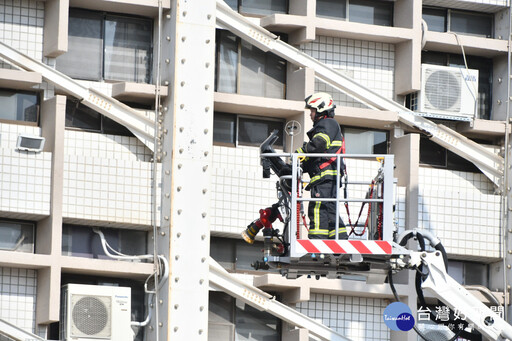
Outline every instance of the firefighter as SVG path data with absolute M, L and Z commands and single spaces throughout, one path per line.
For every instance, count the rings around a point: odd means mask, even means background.
M 313 128 L 307 132 L 309 142 L 304 142 L 303 147 L 299 148 L 295 153 L 319 153 L 338 154 L 344 152 L 344 145 L 343 138 L 339 124 L 334 119 L 334 113 L 335 105 L 331 96 L 326 93 L 319 92 L 305 98 L 305 108 L 310 110 L 310 117 L 313 122 Z M 342 158 L 340 166 L 340 174 L 337 173 L 337 166 L 336 157 L 312 157 L 303 159 L 302 169 L 310 175 L 310 184 L 305 188 L 310 190 L 311 198 L 336 198 L 336 178 L 343 174 L 345 167 Z M 308 239 L 335 239 L 336 209 L 337 202 L 317 201 L 311 201 L 308 206 L 309 228 Z M 348 239 L 346 227 L 341 218 L 339 218 L 339 239 Z

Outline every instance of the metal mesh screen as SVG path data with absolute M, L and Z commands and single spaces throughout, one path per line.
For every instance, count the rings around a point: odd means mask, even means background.
M 91 336 L 102 338 L 108 338 L 111 334 L 111 297 L 93 296 L 73 295 L 71 300 L 72 302 L 72 322 L 71 335 L 72 337 Z
M 426 78 L 425 87 L 425 95 L 426 99 L 425 108 L 439 110 L 443 110 L 459 112 L 461 107 L 461 78 L 460 74 L 450 72 L 441 70 L 427 70 L 425 73 Z

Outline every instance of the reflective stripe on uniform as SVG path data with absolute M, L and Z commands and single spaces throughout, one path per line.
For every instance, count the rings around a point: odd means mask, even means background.
M 318 229 L 320 225 L 320 211 L 321 201 L 317 201 L 315 202 L 314 211 L 314 221 L 313 223 L 314 229 Z
M 332 176 L 336 176 L 337 174 L 337 170 L 326 170 L 320 173 L 320 174 L 315 176 L 311 178 L 310 183 L 311 184 L 321 179 L 322 177 L 332 175 Z
M 336 140 L 334 141 L 332 141 L 331 146 L 331 147 L 334 146 L 341 147 L 342 145 L 342 141 Z
M 346 233 L 347 231 L 346 227 L 341 227 L 340 225 L 338 233 L 339 232 L 340 233 Z M 328 236 L 331 237 L 335 236 L 336 232 L 335 229 L 330 231 L 329 232 Z
M 323 133 L 318 133 L 313 136 L 313 139 L 317 137 L 320 137 L 326 141 L 326 149 L 330 148 L 331 144 L 331 142 L 330 138 L 327 134 Z
M 310 229 L 308 232 L 309 235 L 319 235 L 328 236 L 329 232 L 329 230 L 325 229 Z

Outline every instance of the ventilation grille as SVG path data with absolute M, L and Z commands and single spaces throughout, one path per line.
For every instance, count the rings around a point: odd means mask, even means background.
M 71 305 L 72 309 L 71 314 L 71 337 L 79 338 L 80 337 L 89 337 L 110 339 L 111 335 L 111 305 L 112 307 L 111 297 L 101 296 L 71 295 Z
M 425 84 L 424 88 L 425 94 L 425 108 L 428 109 L 440 110 L 452 112 L 459 112 L 461 109 L 461 74 L 443 70 L 435 70 L 429 69 L 425 71 Z
M 37 152 L 43 151 L 42 150 L 44 146 L 45 139 L 42 137 L 35 136 L 19 135 L 17 141 L 16 149 L 21 150 Z

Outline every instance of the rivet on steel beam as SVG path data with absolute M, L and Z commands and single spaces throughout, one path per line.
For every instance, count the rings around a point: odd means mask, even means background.
M 202 311 L 204 310 L 204 306 L 200 306 L 199 310 Z
M 167 151 L 164 151 L 163 154 L 165 156 L 167 156 Z
M 153 330 L 153 326 L 151 325 L 149 326 L 150 330 Z
M 181 38 L 182 42 L 185 42 L 186 38 L 186 36 L 184 36 Z
M 207 134 L 208 133 L 208 129 L 204 129 L 204 134 Z
M 205 151 L 204 154 L 204 156 L 208 156 L 209 152 L 207 151 Z
M 166 193 L 165 196 L 167 198 L 169 198 L 170 197 L 170 193 Z
M 180 109 L 183 109 L 185 105 L 184 104 L 180 104 Z
M 165 111 L 169 110 L 168 109 L 168 107 L 166 106 L 162 109 Z
M 507 285 L 507 290 L 510 290 L 511 288 L 511 286 L 509 285 Z
M 200 286 L 201 285 L 204 283 L 204 279 L 200 279 L 199 282 Z
M 159 300 L 159 304 L 163 304 L 164 301 L 161 299 Z
M 176 283 L 179 282 L 179 277 L 176 277 L 175 280 Z
M 169 216 L 164 216 L 165 221 L 166 220 L 169 220 Z
M 201 335 L 203 333 L 203 329 L 199 329 L 198 333 Z
M 209 85 L 207 85 L 209 84 L 205 85 L 205 90 L 208 90 L 209 89 Z
M 170 175 L 170 171 L 168 170 L 166 170 L 165 173 L 166 175 Z
M 186 61 L 186 59 L 184 58 L 182 59 L 181 60 L 181 64 L 184 64 Z
M 509 263 L 507 266 L 507 269 L 511 269 L 511 265 Z
M 164 129 L 163 131 L 165 135 L 166 134 L 168 133 L 168 129 Z
M 204 257 L 203 258 L 202 256 L 201 261 L 203 264 L 206 260 L 206 258 Z
M 206 172 L 208 168 L 208 165 L 206 165 L 202 168 L 204 173 L 205 172 Z
M 180 192 L 182 188 L 181 186 L 178 186 L 177 189 L 178 192 Z
M 180 256 L 179 258 L 179 255 L 176 255 L 175 258 L 175 260 L 179 260 Z
M 211 107 L 205 107 L 205 112 L 209 112 L 210 108 Z
M 177 168 L 178 166 L 178 169 L 181 169 L 182 168 L 182 164 L 178 164 Z
M 162 235 L 160 236 L 165 236 L 166 233 L 163 231 L 159 233 Z
M 202 190 L 203 194 L 206 194 L 207 193 L 207 189 L 206 188 Z
M 178 331 L 178 327 L 174 327 L 174 332 L 177 332 Z
M 169 37 L 168 35 L 166 38 L 167 41 L 170 41 L 171 39 L 170 35 Z
M 208 68 L 209 68 L 210 64 L 208 61 L 206 64 L 205 62 L 205 67 Z
M 178 209 L 177 213 L 178 213 L 179 216 L 182 212 L 182 209 Z
M 181 236 L 181 232 L 178 232 L 177 234 L 177 238 L 180 238 Z
M 206 212 L 203 212 L 202 215 L 203 218 L 205 218 L 207 214 Z
M 201 239 L 204 240 L 205 240 L 206 236 L 204 233 L 202 236 L 201 234 Z
M 165 61 L 168 65 L 170 63 L 170 59 L 168 58 L 166 58 Z
M 512 250 L 508 250 L 508 253 L 511 254 L 512 254 Z
M 210 42 L 210 39 L 208 39 L 204 42 L 207 44 L 211 43 Z
M 184 149 L 182 148 L 180 148 L 179 151 L 180 154 L 183 153 Z
M 184 18 L 187 14 L 187 11 L 183 11 L 182 14 Z
M 210 20 L 212 16 L 211 14 L 208 14 L 207 17 L 208 20 Z
M 183 87 L 185 84 L 185 82 L 183 81 L 179 84 Z
M 171 19 L 171 15 L 169 14 L 167 14 L 166 17 L 166 19 Z
M 164 81 L 164 85 L 168 86 L 169 85 L 169 81 L 165 80 L 167 81 Z
M 176 305 L 175 303 L 174 308 L 176 311 L 179 307 L 179 305 L 177 304 Z

